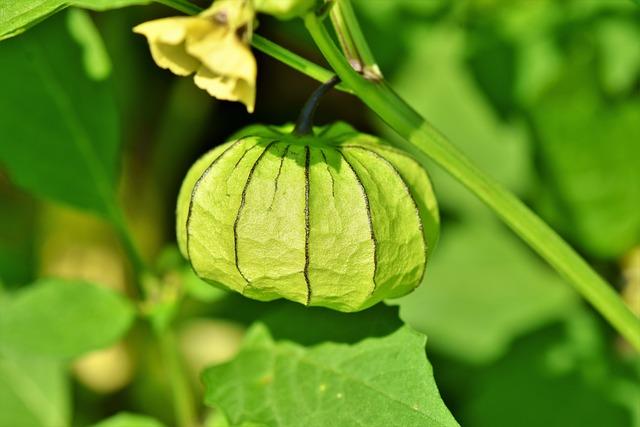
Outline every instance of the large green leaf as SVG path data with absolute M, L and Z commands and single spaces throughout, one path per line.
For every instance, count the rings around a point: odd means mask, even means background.
M 401 317 L 412 326 L 430 336 L 430 345 L 460 360 L 476 363 L 485 362 L 497 358 L 507 350 L 511 341 L 518 336 L 544 324 L 559 318 L 575 301 L 570 288 L 507 230 L 494 222 L 469 222 L 445 229 L 440 245 L 429 265 L 424 283 L 415 292 L 400 300 Z
M 103 10 L 117 8 L 137 4 L 142 4 L 149 3 L 151 0 L 17 0 L 0 0 L 0 40 L 17 35 L 51 15 L 69 6 L 76 6 L 96 10 Z
M 0 147 L 0 165 L 4 166 L 17 184 L 37 194 L 78 207 L 108 215 L 113 203 L 120 144 L 118 114 L 108 79 L 108 62 L 99 38 L 89 18 L 80 11 L 76 10 L 57 16 L 21 37 L 0 42 L 0 128 L 3 132 Z
M 637 99 L 612 103 L 604 100 L 599 93 L 593 62 L 579 60 L 566 69 L 559 80 L 553 84 L 536 105 L 532 116 L 538 138 L 540 158 L 543 169 L 543 188 L 555 211 L 553 222 L 589 253 L 602 257 L 617 257 L 640 242 L 640 160 L 640 103 Z
M 129 413 L 120 413 L 96 424 L 92 427 L 163 427 L 163 424 L 153 418 L 147 416 Z
M 66 377 L 66 369 L 61 362 L 38 356 L 29 356 L 9 352 L 0 342 L 0 409 L 0 426 L 13 427 L 67 427 L 70 422 L 70 392 Z
M 10 297 L 0 313 L 0 344 L 4 347 L 27 353 L 44 354 L 59 357 L 73 357 L 89 351 L 105 347 L 115 342 L 130 328 L 134 315 L 134 309 L 128 301 L 114 292 L 88 283 L 55 279 L 44 279 Z
M 231 425 L 249 421 L 274 426 L 352 426 L 356 425 L 377 426 L 456 426 L 457 424 L 442 401 L 433 378 L 432 369 L 424 353 L 426 337 L 406 327 L 383 338 L 370 338 L 353 345 L 328 343 L 312 347 L 304 347 L 288 342 L 274 342 L 264 325 L 258 324 L 250 330 L 242 349 L 234 361 L 207 369 L 203 376 L 206 404 L 221 408 L 228 415 Z

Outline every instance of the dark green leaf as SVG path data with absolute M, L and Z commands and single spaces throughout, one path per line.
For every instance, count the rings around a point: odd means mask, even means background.
M 88 283 L 55 279 L 44 279 L 19 292 L 8 301 L 0 314 L 0 343 L 8 348 L 27 353 L 44 354 L 59 357 L 74 357 L 89 351 L 105 347 L 117 341 L 130 328 L 134 315 L 134 309 L 127 300 L 112 291 Z
M 424 354 L 425 336 L 404 327 L 384 338 L 370 338 L 353 345 L 329 343 L 307 348 L 288 342 L 274 342 L 266 328 L 259 324 L 249 331 L 243 348 L 234 360 L 226 364 L 210 368 L 202 375 L 205 386 L 205 402 L 223 410 L 233 425 L 249 421 L 275 426 L 351 426 L 355 425 L 376 426 L 456 426 L 457 424 L 441 400 L 432 373 L 432 368 Z
M 69 6 L 76 6 L 96 10 L 103 10 L 117 8 L 137 4 L 146 4 L 151 0 L 23 0 L 15 1 L 3 0 L 2 7 L 2 13 L 0 13 L 0 40 L 17 35 L 51 15 Z
M 620 375 L 612 370 L 611 362 L 616 358 L 604 354 L 599 342 L 594 342 L 592 325 L 580 321 L 569 335 L 558 325 L 541 330 L 514 343 L 513 349 L 502 359 L 466 381 L 463 392 L 470 397 L 460 412 L 461 422 L 466 425 L 481 427 L 512 425 L 516 419 L 518 427 L 535 427 L 539 426 L 560 427 L 572 426 L 591 427 L 613 426 L 618 427 L 633 427 L 640 420 L 632 421 L 632 413 L 637 412 L 640 395 L 640 388 L 637 375 Z
M 17 184 L 37 194 L 78 207 L 107 215 L 113 205 L 120 144 L 118 115 L 108 79 L 108 62 L 97 35 L 88 17 L 77 10 L 57 16 L 21 37 L 0 43 L 0 125 L 3 142 L 0 146 L 0 164 L 4 166 Z

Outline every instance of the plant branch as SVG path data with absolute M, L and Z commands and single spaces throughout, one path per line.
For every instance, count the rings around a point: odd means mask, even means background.
M 305 19 L 306 26 L 318 47 L 337 74 L 355 93 L 365 103 L 405 140 L 405 148 L 419 158 L 429 157 L 470 190 L 501 217 L 504 222 L 573 285 L 575 289 L 597 309 L 636 349 L 640 350 L 640 320 L 636 318 L 611 286 L 607 283 L 550 227 L 511 193 L 479 169 L 441 133 L 415 111 L 383 82 L 375 82 L 367 80 L 353 70 L 333 41 L 317 16 L 310 14 Z
M 367 78 L 371 80 L 382 80 L 382 75 L 376 61 L 362 32 L 356 17 L 350 0 L 336 0 L 330 12 L 331 20 L 344 53 L 352 67 Z
M 328 70 L 300 56 L 277 44 L 259 35 L 254 34 L 251 43 L 253 47 L 296 70 L 318 81 L 323 83 L 335 77 L 335 73 Z M 349 93 L 353 93 L 349 88 L 342 84 L 337 84 L 336 89 Z

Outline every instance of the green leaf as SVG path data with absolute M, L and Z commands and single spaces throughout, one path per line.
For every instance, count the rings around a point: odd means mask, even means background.
M 120 144 L 118 114 L 107 75 L 108 63 L 100 41 L 90 21 L 77 12 L 59 15 L 21 37 L 0 43 L 0 125 L 3 142 L 0 146 L 0 161 L 16 184 L 36 194 L 108 216 L 113 207 Z
M 45 279 L 19 292 L 10 299 L 0 314 L 0 342 L 3 346 L 26 353 L 43 354 L 65 358 L 74 357 L 89 351 L 105 347 L 117 341 L 129 328 L 134 317 L 134 309 L 126 299 L 112 291 L 85 282 Z
M 93 425 L 93 427 L 163 427 L 163 424 L 153 418 L 147 416 L 123 412 L 109 418 Z
M 383 338 L 370 338 L 353 345 L 328 343 L 308 348 L 288 342 L 274 342 L 264 325 L 258 324 L 249 331 L 243 348 L 234 360 L 226 364 L 207 369 L 203 376 L 206 404 L 222 408 L 232 425 L 249 421 L 275 426 L 345 426 L 362 425 L 371 426 L 456 426 L 457 424 L 442 401 L 433 378 L 432 369 L 424 354 L 425 336 L 405 327 Z
M 424 282 L 415 292 L 400 300 L 401 316 L 404 321 L 430 337 L 430 345 L 458 359 L 474 363 L 486 362 L 501 356 L 514 338 L 534 328 L 557 319 L 563 315 L 567 308 L 573 306 L 575 299 L 570 288 L 515 237 L 495 222 L 476 222 L 457 225 L 446 229 L 439 247 L 431 261 Z
M 593 427 L 609 426 L 626 427 L 637 426 L 638 419 L 632 422 L 633 412 L 637 412 L 640 389 L 637 375 L 622 375 L 614 370 L 613 361 L 620 365 L 620 357 L 606 354 L 598 345 L 603 343 L 593 342 L 591 326 L 580 321 L 572 337 L 559 327 L 546 328 L 516 342 L 510 352 L 495 364 L 482 370 L 459 386 L 461 392 L 469 397 L 459 413 L 463 425 L 486 427 L 512 425 L 515 419 L 519 427 L 535 427 L 540 426 L 559 427 L 570 426 Z
M 131 5 L 149 3 L 150 0 L 25 0 L 15 1 L 3 0 L 2 7 L 2 12 L 0 15 L 0 40 L 20 34 L 31 26 L 60 11 L 69 6 L 76 6 L 96 10 L 104 10 L 118 8 Z
M 66 376 L 66 368 L 61 362 L 42 357 L 20 355 L 9 352 L 4 345 L 0 345 L 0 403 L 0 426 L 21 427 L 67 427 L 70 423 L 70 391 Z
M 640 216 L 638 212 L 640 201 L 640 104 L 637 99 L 626 102 L 608 103 L 600 96 L 594 71 L 595 65 L 590 61 L 578 60 L 551 86 L 534 108 L 533 121 L 538 135 L 539 155 L 543 169 L 543 191 L 550 200 L 555 212 L 552 222 L 588 252 L 599 257 L 618 257 L 640 242 Z

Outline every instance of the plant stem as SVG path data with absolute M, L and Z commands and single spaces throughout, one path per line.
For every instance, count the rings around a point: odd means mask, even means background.
M 159 343 L 163 362 L 169 373 L 170 386 L 172 395 L 177 426 L 182 427 L 195 427 L 198 425 L 197 416 L 195 409 L 195 404 L 188 379 L 175 341 L 174 332 L 171 328 L 166 328 L 161 333 L 157 333 Z
M 331 79 L 317 88 L 312 94 L 303 107 L 301 111 L 293 131 L 294 134 L 300 136 L 309 135 L 313 133 L 313 121 L 317 108 L 322 97 L 329 91 L 337 85 L 340 80 L 335 74 Z
M 636 349 L 640 351 L 640 320 L 634 316 L 611 286 L 598 276 L 586 262 L 551 228 L 511 193 L 479 169 L 442 134 L 423 118 L 383 82 L 374 82 L 367 80 L 353 70 L 333 41 L 317 16 L 310 14 L 305 19 L 306 26 L 318 47 L 329 63 L 346 85 L 352 88 L 356 95 L 393 129 L 406 140 L 405 148 L 420 158 L 429 157 L 470 190 L 499 215 L 506 224 L 510 227 L 573 285 L 575 289 L 597 309 Z
M 277 44 L 257 34 L 253 34 L 251 44 L 254 48 L 266 54 L 296 70 L 322 83 L 331 79 L 335 73 L 304 58 Z M 189 15 L 195 15 L 201 12 L 203 9 L 196 5 L 192 4 L 185 0 L 154 0 L 157 2 Z M 337 84 L 336 89 L 349 93 L 353 93 L 349 88 L 342 84 Z
M 254 34 L 251 43 L 253 47 L 262 52 L 298 71 L 320 82 L 327 82 L 336 74 L 302 57 L 273 42 L 259 35 Z M 349 88 L 339 83 L 335 88 L 344 92 L 353 93 Z
M 377 63 L 361 30 L 353 9 L 350 0 L 335 0 L 335 3 L 331 9 L 330 16 L 339 41 L 348 61 L 353 68 L 367 78 L 373 80 L 380 80 L 382 76 Z

